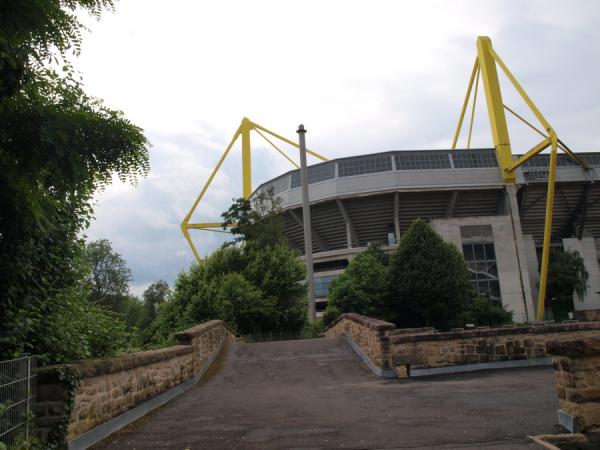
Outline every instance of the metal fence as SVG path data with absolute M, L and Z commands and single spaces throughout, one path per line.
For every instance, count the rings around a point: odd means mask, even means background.
M 22 439 L 29 439 L 33 434 L 33 413 L 35 409 L 35 382 L 37 361 L 35 356 L 25 356 L 17 359 L 0 362 L 0 443 L 5 444 L 9 449 Z

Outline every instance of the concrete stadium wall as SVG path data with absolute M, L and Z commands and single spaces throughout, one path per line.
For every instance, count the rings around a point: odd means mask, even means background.
M 431 328 L 403 329 L 396 330 L 394 324 L 352 313 L 346 313 L 337 318 L 324 332 L 327 337 L 344 337 L 355 351 L 377 375 L 405 377 L 452 373 L 493 368 L 540 365 L 549 365 L 550 361 L 546 350 L 547 341 L 562 337 L 577 339 L 592 335 L 600 336 L 600 322 L 583 323 L 553 324 L 549 323 L 531 326 L 492 328 L 483 327 L 477 329 L 446 332 L 437 332 Z
M 585 267 L 589 275 L 587 292 L 583 298 L 575 299 L 574 303 L 575 311 L 595 311 L 597 315 L 600 315 L 600 267 L 598 261 L 598 255 L 596 249 L 595 242 L 593 237 L 584 237 L 581 239 L 571 238 L 563 239 L 563 246 L 566 250 L 578 252 L 583 259 Z
M 530 277 L 527 265 L 527 258 L 525 252 L 518 256 L 517 238 L 521 238 L 520 233 L 516 236 L 512 225 L 511 216 L 507 215 L 499 215 L 497 216 L 488 216 L 457 218 L 437 219 L 431 220 L 431 226 L 445 241 L 454 243 L 462 253 L 462 242 L 460 230 L 460 226 L 483 225 L 490 225 L 492 229 L 502 302 L 506 309 L 513 312 L 513 321 L 518 322 L 530 322 L 533 318 L 532 310 L 533 302 L 530 283 Z
M 38 375 L 37 398 L 37 425 L 44 440 L 61 443 L 68 442 L 70 448 L 85 448 L 164 403 L 195 383 L 209 367 L 225 343 L 235 340 L 235 334 L 222 321 L 214 320 L 175 334 L 178 345 L 161 349 L 124 355 L 119 357 L 79 361 L 60 366 L 54 366 L 41 369 Z
M 589 335 L 578 338 L 572 338 L 553 340 L 547 343 L 546 352 L 553 356 L 556 381 L 556 387 L 559 400 L 559 408 L 558 413 L 559 423 L 572 432 L 588 431 L 600 428 L 600 335 Z

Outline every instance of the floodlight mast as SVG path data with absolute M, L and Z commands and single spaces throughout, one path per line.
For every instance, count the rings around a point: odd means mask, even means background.
M 502 60 L 494 50 L 490 38 L 485 36 L 480 36 L 477 40 L 477 54 L 454 136 L 451 149 L 455 150 L 474 84 L 475 88 L 473 99 L 467 147 L 470 148 L 471 138 L 478 84 L 480 74 L 483 83 L 492 136 L 498 160 L 505 183 L 516 183 L 515 170 L 533 157 L 549 147 L 551 148 L 549 170 L 541 271 L 539 292 L 536 319 L 542 321 L 544 317 L 548 272 L 555 184 L 557 155 L 558 147 L 585 170 L 590 169 L 585 161 L 571 151 L 558 137 L 555 131 L 536 106 Z M 505 112 L 507 111 L 531 128 L 543 137 L 541 141 L 520 157 L 515 159 L 512 153 Z M 501 69 L 521 97 L 543 127 L 544 131 L 539 129 L 503 103 L 498 77 L 497 66 Z
M 202 259 L 190 235 L 189 230 L 193 229 L 229 233 L 229 231 L 225 230 L 221 222 L 197 223 L 190 223 L 191 218 L 200 203 L 218 171 L 227 157 L 236 141 L 241 135 L 242 147 L 242 193 L 244 199 L 248 199 L 252 193 L 252 172 L 250 132 L 254 131 L 260 136 L 278 152 L 297 168 L 300 166 L 292 159 L 270 139 L 266 135 L 292 146 L 298 148 L 299 144 L 271 131 L 264 127 L 253 122 L 247 118 L 243 118 L 240 125 L 235 132 L 229 144 L 224 151 L 216 165 L 180 226 L 181 230 L 191 249 L 197 261 L 200 263 Z M 327 158 L 311 150 L 306 149 L 307 153 L 323 161 L 327 161 Z M 236 226 L 235 223 L 230 226 Z

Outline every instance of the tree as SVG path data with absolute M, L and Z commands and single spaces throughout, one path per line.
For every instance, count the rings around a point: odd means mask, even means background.
M 150 285 L 143 293 L 144 317 L 141 327 L 144 327 L 155 319 L 159 309 L 160 305 L 167 301 L 171 292 L 168 283 L 163 280 L 158 280 Z
M 324 317 L 326 323 L 331 323 L 340 313 L 352 312 L 385 320 L 390 319 L 389 300 L 389 256 L 382 251 L 380 246 L 370 246 L 366 251 L 359 254 L 352 260 L 345 271 L 331 283 L 328 295 L 328 302 Z
M 402 326 L 433 326 L 439 329 L 446 329 L 456 326 L 462 325 L 463 314 L 468 304 L 476 295 L 470 283 L 470 275 L 462 255 L 454 245 L 446 242 L 422 219 L 417 219 L 410 226 L 402 238 L 397 251 L 391 258 L 390 269 L 390 306 L 395 317 L 395 322 Z
M 36 328 L 36 333 L 29 336 L 26 347 L 34 350 L 41 364 L 57 364 L 79 359 L 110 356 L 129 349 L 135 340 L 135 333 L 131 333 L 121 315 L 89 301 L 90 287 L 87 278 L 90 270 L 89 263 L 85 255 L 85 249 L 82 244 L 75 255 L 73 268 L 76 281 L 72 284 L 57 290 L 55 295 L 50 301 L 42 303 L 44 318 Z
M 477 296 L 472 299 L 467 303 L 463 321 L 467 324 L 473 324 L 477 326 L 496 326 L 512 322 L 513 313 L 511 311 L 507 311 L 500 305 L 492 303 L 489 298 Z
M 234 199 L 234 202 L 227 211 L 222 214 L 223 222 L 223 228 L 230 227 L 232 235 L 236 236 L 233 242 L 252 242 L 258 247 L 272 246 L 281 243 L 287 243 L 287 239 L 284 232 L 284 224 L 280 206 L 281 200 L 270 193 L 259 192 L 250 200 L 242 198 Z
M 47 328 L 45 322 L 60 306 L 63 293 L 80 281 L 76 261 L 81 244 L 79 235 L 92 218 L 91 200 L 94 193 L 109 183 L 115 173 L 124 181 L 134 182 L 149 170 L 148 143 L 140 128 L 130 122 L 119 112 L 105 107 L 100 100 L 87 96 L 76 79 L 67 57 L 72 54 L 78 54 L 83 26 L 78 19 L 78 11 L 85 11 L 98 18 L 102 10 L 113 7 L 111 0 L 25 0 L 16 2 L 2 2 L 0 9 L 0 321 L 0 358 L 9 358 L 23 351 L 35 352 L 39 334 Z
M 215 299 L 218 317 L 231 325 L 238 333 L 245 334 L 269 331 L 275 329 L 277 320 L 276 307 L 276 299 L 265 296 L 261 289 L 251 283 L 239 273 L 230 273 L 221 278 Z
M 551 309 L 555 320 L 564 320 L 569 318 L 568 313 L 574 311 L 574 304 L 573 299 L 574 295 L 579 299 L 583 299 L 587 291 L 587 283 L 589 276 L 584 264 L 584 261 L 577 251 L 563 250 L 561 247 L 553 250 L 550 255 L 547 294 L 549 301 L 548 307 Z
M 273 216 L 282 217 L 275 201 L 264 197 L 254 203 L 260 212 L 248 210 L 249 202 L 237 200 L 224 216 L 228 222 L 241 224 L 236 230 L 238 234 L 234 242 L 223 246 L 197 265 L 193 264 L 189 271 L 179 274 L 170 300 L 160 306 L 156 320 L 151 324 L 152 334 L 150 341 L 154 344 L 172 342 L 172 336 L 174 332 L 211 319 L 222 319 L 240 333 L 291 332 L 299 332 L 305 323 L 306 311 L 305 286 L 301 283 L 304 278 L 304 268 L 298 257 L 298 253 L 288 246 L 283 231 L 283 222 Z
M 90 300 L 118 312 L 122 312 L 124 308 L 120 304 L 127 295 L 129 288 L 129 283 L 132 279 L 131 272 L 126 262 L 121 255 L 113 250 L 110 241 L 102 239 L 90 243 L 85 247 L 91 270 L 88 278 L 90 286 Z

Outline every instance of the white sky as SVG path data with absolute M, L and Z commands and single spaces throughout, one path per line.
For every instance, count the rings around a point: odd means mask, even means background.
M 498 52 L 563 139 L 577 151 L 600 150 L 600 51 L 600 4 L 596 1 L 302 1 L 178 1 L 120 0 L 114 13 L 105 14 L 99 22 L 85 18 L 91 32 L 85 37 L 82 53 L 75 66 L 82 72 L 87 92 L 105 100 L 107 106 L 124 111 L 130 120 L 143 128 L 151 141 L 151 174 L 136 187 L 116 183 L 97 196 L 96 219 L 87 232 L 88 239 L 108 238 L 133 270 L 132 292 L 139 295 L 148 284 L 162 278 L 172 284 L 178 272 L 188 267 L 193 257 L 178 227 L 243 116 L 295 141 L 297 124 L 305 123 L 309 147 L 331 158 L 396 149 L 449 148 L 475 55 L 475 37 L 488 34 Z M 235 197 L 241 196 L 240 152 L 233 152 L 210 188 L 196 221 L 216 221 Z M 253 186 L 292 168 L 257 136 L 253 138 Z M 485 111 L 479 107 L 472 146 L 492 146 Z M 523 152 L 536 139 L 522 127 L 516 125 L 510 128 L 514 152 Z M 219 234 L 197 231 L 193 236 L 202 254 L 212 252 L 222 241 Z M 504 92 L 505 103 L 526 114 L 519 100 L 506 88 Z

